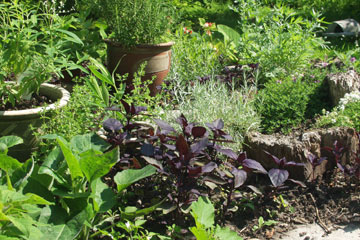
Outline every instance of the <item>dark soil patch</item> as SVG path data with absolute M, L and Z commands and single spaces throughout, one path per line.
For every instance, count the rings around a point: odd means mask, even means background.
M 15 106 L 11 106 L 13 105 L 9 102 L 6 103 L 8 104 L 3 105 L 2 103 L 0 106 L 0 111 L 5 111 L 22 110 L 40 107 L 44 106 L 48 104 L 52 104 L 54 101 L 49 98 L 50 97 L 34 94 L 33 94 L 30 100 L 23 100 L 16 102 Z
M 296 187 L 288 190 L 279 192 L 271 198 L 267 197 L 262 197 L 254 199 L 255 210 L 251 216 L 244 214 L 236 216 L 243 219 L 241 225 L 235 225 L 236 219 L 229 219 L 227 224 L 238 231 L 240 235 L 246 239 L 256 238 L 261 239 L 273 239 L 274 233 L 283 233 L 295 228 L 297 224 L 317 223 L 324 229 L 324 233 L 336 228 L 336 225 L 341 225 L 356 222 L 360 222 L 360 192 L 359 183 L 344 177 L 343 173 L 336 169 L 332 172 L 328 172 L 324 178 L 314 183 L 307 183 L 307 188 Z M 270 226 L 266 226 L 256 231 L 253 230 L 254 226 L 258 225 L 258 220 L 260 216 L 267 220 L 276 220 L 277 224 Z M 281 204 L 280 193 L 286 204 Z

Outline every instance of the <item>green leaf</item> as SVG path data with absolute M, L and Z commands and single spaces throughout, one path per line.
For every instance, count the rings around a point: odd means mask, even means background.
M 45 222 L 51 226 L 41 226 L 40 228 L 42 232 L 43 232 L 47 239 L 56 240 L 71 240 L 76 239 L 84 227 L 84 223 L 87 219 L 87 213 L 85 209 L 78 214 L 67 222 L 65 222 L 65 214 L 61 208 L 52 207 L 47 209 L 41 214 L 43 214 L 40 219 Z M 55 216 L 59 216 L 59 220 L 57 217 Z
M 42 232 L 36 227 L 36 221 L 33 220 L 29 215 L 25 214 L 21 214 L 21 216 L 15 217 L 11 216 L 7 216 L 17 229 L 18 229 L 25 235 L 25 239 L 41 240 L 44 237 Z
M 124 212 L 121 213 L 121 217 L 127 219 L 133 219 L 136 217 L 143 216 L 148 214 L 156 210 L 166 199 L 163 199 L 163 200 L 158 203 L 157 203 L 150 207 L 141 209 L 137 209 L 136 207 L 127 207 Z
M 201 196 L 197 201 L 192 203 L 191 208 L 191 213 L 194 218 L 196 222 L 202 224 L 205 228 L 209 228 L 213 227 L 214 223 L 215 214 L 215 210 L 213 205 L 207 197 L 206 197 Z
M 68 166 L 68 168 L 69 168 L 72 181 L 74 183 L 77 178 L 83 178 L 83 176 L 78 159 L 75 156 L 70 149 L 59 136 L 57 139 L 57 141 L 62 151 Z
M 102 181 L 99 177 L 98 179 L 97 179 L 91 183 L 91 192 L 92 190 L 91 197 L 93 198 L 94 206 L 94 210 L 97 212 L 103 212 L 103 213 L 109 210 L 117 203 L 116 198 L 116 196 L 112 189 L 109 187 L 104 183 Z
M 217 226 L 215 231 L 215 235 L 218 239 L 235 240 L 242 240 L 243 238 L 239 236 L 238 235 L 235 231 L 233 231 L 228 228 L 222 228 L 219 226 Z
M 86 152 L 88 150 L 92 149 L 94 150 L 103 152 L 109 148 L 111 146 L 107 142 L 96 134 L 95 133 L 91 133 L 91 134 L 78 135 L 73 137 L 70 142 L 71 147 L 73 151 L 80 153 Z
M 7 154 L 0 153 L 0 169 L 2 169 L 7 172 L 10 173 L 14 171 L 19 168 L 21 168 L 22 164 L 17 160 L 11 157 L 6 155 Z
M 66 181 L 62 176 L 66 170 L 67 168 L 66 162 L 64 162 L 64 157 L 60 148 L 56 146 L 46 158 L 42 165 L 40 167 L 38 173 L 40 174 L 44 174 L 48 175 L 52 177 L 61 184 L 65 184 L 67 182 Z
M 231 42 L 236 46 L 238 46 L 241 39 L 241 35 L 235 30 L 230 27 L 229 27 L 225 25 L 220 24 L 218 25 L 217 26 L 218 32 L 222 33 L 224 37 L 224 40 L 227 41 Z
M 213 239 L 208 233 L 205 229 L 202 228 L 192 227 L 191 226 L 190 231 L 193 233 L 197 240 L 208 240 Z
M 151 165 L 147 165 L 147 166 L 143 168 L 138 170 L 130 169 L 125 170 L 116 174 L 114 178 L 115 183 L 117 184 L 117 188 L 119 193 L 126 188 L 132 184 L 142 179 L 152 175 L 156 172 L 156 168 L 155 167 Z
M 17 136 L 5 136 L 0 138 L 0 143 L 4 144 L 8 147 L 6 148 L 10 148 L 16 145 L 21 144 L 23 143 L 23 139 Z
M 56 31 L 61 32 L 67 35 L 68 37 L 66 39 L 75 43 L 77 43 L 83 45 L 84 45 L 81 39 L 75 34 L 69 31 L 62 29 L 55 29 Z
M 98 178 L 102 177 L 103 176 L 109 172 L 111 168 L 117 161 L 119 157 L 119 148 L 116 148 L 111 151 L 104 154 L 102 152 L 96 151 L 92 149 L 80 154 L 80 167 L 82 171 L 85 175 L 89 182 L 91 182 Z
M 113 82 L 111 76 L 108 72 L 104 72 L 102 73 L 98 72 L 96 67 L 94 66 L 89 66 L 89 68 L 94 75 L 103 82 L 109 84 L 111 86 L 113 86 Z

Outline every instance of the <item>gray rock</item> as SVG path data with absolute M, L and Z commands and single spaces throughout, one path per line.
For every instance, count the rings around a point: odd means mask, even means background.
M 266 169 L 270 169 L 276 166 L 272 160 L 264 151 L 266 151 L 280 158 L 285 157 L 287 161 L 293 161 L 306 164 L 304 167 L 291 167 L 287 168 L 290 173 L 290 177 L 299 180 L 311 180 L 315 177 L 322 176 L 325 171 L 334 167 L 336 164 L 333 154 L 325 150 L 324 147 L 330 147 L 332 148 L 335 141 L 340 142 L 345 148 L 352 150 L 346 153 L 341 160 L 343 164 L 350 163 L 352 160 L 352 156 L 351 151 L 356 151 L 358 144 L 358 139 L 353 128 L 339 127 L 337 128 L 312 130 L 304 133 L 295 133 L 292 135 L 287 136 L 278 134 L 266 135 L 256 132 L 250 133 L 245 137 L 244 150 L 249 158 L 259 161 Z M 322 164 L 315 169 L 314 176 L 311 164 L 307 161 L 307 155 L 311 153 L 319 157 L 327 157 L 327 160 L 323 161 Z
M 327 83 L 328 81 L 329 86 L 330 96 L 332 100 L 332 103 L 334 106 L 338 105 L 340 99 L 347 93 L 349 93 L 353 91 L 359 91 L 360 87 L 360 78 L 359 74 L 355 71 L 353 70 L 349 70 L 348 72 L 344 73 L 338 72 L 340 73 L 329 74 L 326 78 Z

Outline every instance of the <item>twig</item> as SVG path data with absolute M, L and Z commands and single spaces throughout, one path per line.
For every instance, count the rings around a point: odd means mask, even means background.
M 322 227 L 326 234 L 332 233 L 331 232 L 322 221 L 320 217 L 319 212 L 317 207 L 316 202 L 312 194 L 310 192 L 309 195 L 311 198 L 314 205 L 316 211 L 316 215 L 318 220 L 318 225 L 319 223 L 320 227 Z

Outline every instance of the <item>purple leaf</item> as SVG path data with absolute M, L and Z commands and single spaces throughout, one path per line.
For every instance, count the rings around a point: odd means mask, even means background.
M 176 150 L 176 146 L 175 145 L 167 144 L 163 144 L 163 146 L 164 146 L 170 150 L 175 151 Z
M 202 167 L 198 166 L 199 167 L 193 167 L 189 166 L 187 167 L 188 169 L 190 178 L 191 177 L 197 177 L 201 175 L 202 173 Z
M 160 169 L 161 170 L 163 170 L 163 167 L 161 162 L 155 159 L 150 157 L 142 156 L 143 159 L 150 164 Z
M 282 185 L 288 179 L 289 173 L 287 170 L 280 169 L 276 169 L 272 168 L 268 173 L 269 176 L 272 183 L 274 187 L 278 187 Z
M 134 110 L 134 113 L 132 113 L 136 115 L 139 114 L 141 112 L 148 110 L 147 109 L 147 107 L 143 106 L 138 106 L 134 107 L 132 106 Z
M 292 161 L 288 162 L 284 162 L 286 163 L 283 165 L 288 166 L 305 166 L 305 164 L 303 163 L 299 163 Z
M 122 111 L 121 108 L 120 108 L 116 106 L 112 106 L 108 108 L 104 108 L 107 110 L 114 111 L 120 111 L 118 112 Z
M 207 147 L 208 143 L 208 138 L 202 138 L 201 140 L 191 145 L 191 151 L 194 153 L 198 153 L 202 151 L 203 149 Z
M 243 166 L 251 169 L 259 171 L 261 173 L 266 174 L 268 173 L 259 162 L 251 159 L 245 159 L 242 163 Z
M 194 126 L 194 124 L 192 123 L 190 123 L 184 127 L 183 130 L 186 136 L 191 136 L 192 134 L 192 130 Z
M 300 186 L 305 188 L 306 186 L 303 182 L 293 179 L 287 179 L 299 185 Z
M 213 171 L 217 166 L 217 164 L 213 162 L 211 162 L 202 167 L 202 172 L 204 173 L 208 173 Z
M 155 151 L 155 147 L 151 144 L 145 143 L 141 146 L 141 154 L 145 156 L 149 156 L 147 157 L 153 156 Z
M 193 127 L 191 131 L 193 137 L 196 138 L 201 138 L 205 135 L 206 131 L 206 128 L 198 126 L 197 127 Z
M 281 160 L 275 156 L 270 153 L 266 151 L 264 151 L 276 164 L 277 165 L 279 166 L 281 164 Z
M 131 108 L 129 104 L 123 100 L 121 100 L 122 105 L 123 105 L 125 110 L 127 114 L 130 114 L 131 112 Z
M 189 147 L 183 135 L 179 135 L 176 142 L 176 149 L 179 151 L 180 155 L 186 155 L 189 151 Z
M 257 187 L 250 185 L 246 186 L 248 187 L 257 194 L 260 195 L 262 195 L 262 193 Z
M 123 126 L 120 121 L 117 120 L 112 118 L 108 118 L 110 119 L 105 120 L 103 124 L 103 129 L 104 127 L 105 131 L 110 132 L 117 132 L 123 128 Z
M 206 124 L 210 129 L 215 130 L 219 130 L 223 129 L 224 125 L 224 122 L 220 119 L 218 119 L 212 122 L 213 123 L 208 123 Z
M 227 182 L 220 177 L 215 175 L 210 175 L 212 176 L 206 176 L 204 177 L 204 181 L 206 181 L 214 183 L 219 185 L 223 185 L 227 183 Z
M 240 153 L 236 160 L 237 162 L 242 163 L 246 158 L 247 160 L 247 157 L 246 152 L 241 152 L 243 153 Z
M 188 122 L 186 118 L 182 113 L 177 119 L 176 121 L 181 125 L 182 129 L 186 129 L 185 128 L 188 124 Z
M 225 155 L 234 160 L 236 160 L 238 157 L 238 155 L 230 149 L 220 149 L 217 151 Z
M 239 170 L 235 168 L 233 168 L 232 173 L 234 176 L 234 187 L 237 188 L 243 185 L 245 182 L 247 178 L 247 173 L 243 170 Z
M 154 120 L 159 127 L 163 130 L 165 130 L 171 132 L 176 132 L 174 128 L 164 121 L 159 119 L 154 119 Z

